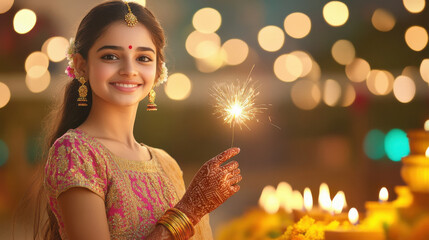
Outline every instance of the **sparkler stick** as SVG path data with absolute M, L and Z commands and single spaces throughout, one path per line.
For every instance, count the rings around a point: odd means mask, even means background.
M 256 118 L 256 115 L 263 112 L 266 108 L 255 104 L 255 100 L 259 93 L 253 84 L 250 76 L 253 70 L 254 66 L 253 66 L 245 82 L 236 81 L 238 82 L 215 84 L 212 94 L 216 102 L 214 106 L 215 109 L 214 114 L 223 119 L 225 123 L 229 124 L 232 129 L 232 137 L 231 146 L 233 146 L 234 140 L 235 125 L 238 125 L 241 130 L 243 125 L 250 130 L 249 126 L 245 123 Z

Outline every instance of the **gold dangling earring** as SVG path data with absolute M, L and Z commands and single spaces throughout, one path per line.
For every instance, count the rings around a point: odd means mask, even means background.
M 88 91 L 88 89 L 86 85 L 85 86 L 86 80 L 84 77 L 80 77 L 78 81 L 82 84 L 79 88 L 78 90 L 79 96 L 77 100 L 78 104 L 78 106 L 84 106 L 82 107 L 88 106 L 87 102 L 87 98 L 86 98 Z
M 148 97 L 149 101 L 148 105 L 147 106 L 147 111 L 157 111 L 157 105 L 155 104 L 155 100 L 156 94 L 154 90 L 152 88 L 151 90 Z

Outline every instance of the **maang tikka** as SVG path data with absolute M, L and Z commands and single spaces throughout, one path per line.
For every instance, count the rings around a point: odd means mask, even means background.
M 125 16 L 125 20 L 128 26 L 130 27 L 134 27 L 138 22 L 137 17 L 133 14 L 129 5 L 127 1 L 125 1 L 125 5 L 126 4 L 128 8 L 128 12 Z

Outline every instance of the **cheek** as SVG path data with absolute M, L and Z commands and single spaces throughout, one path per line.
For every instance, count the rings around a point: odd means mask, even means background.
M 92 82 L 92 83 L 96 84 L 98 82 L 104 82 L 111 78 L 114 73 L 115 73 L 115 69 L 112 65 L 101 63 L 95 63 L 91 65 L 90 72 L 90 78 Z
M 141 75 L 145 83 L 148 83 L 153 84 L 155 82 L 156 74 L 156 66 L 145 66 L 140 69 L 140 71 Z

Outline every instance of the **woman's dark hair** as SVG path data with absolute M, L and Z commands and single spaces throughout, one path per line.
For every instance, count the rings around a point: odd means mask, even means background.
M 43 186 L 43 171 L 49 148 L 53 145 L 55 141 L 70 129 L 75 128 L 82 124 L 88 117 L 92 104 L 92 92 L 90 86 L 88 88 L 88 107 L 79 107 L 77 103 L 79 83 L 76 78 L 74 79 L 65 86 L 64 100 L 52 110 L 44 124 L 44 136 L 45 136 L 43 156 L 38 176 L 38 184 L 39 192 L 37 197 L 35 214 L 33 238 L 52 239 L 61 239 L 59 232 L 59 227 L 55 216 L 52 212 L 47 199 L 47 194 Z M 122 1 L 109 1 L 96 6 L 85 16 L 79 25 L 75 39 L 77 53 L 81 54 L 84 59 L 88 59 L 88 52 L 98 38 L 105 32 L 109 25 L 115 22 L 121 21 L 125 22 L 124 18 L 128 11 L 127 5 Z M 139 23 L 143 24 L 149 31 L 153 42 L 156 48 L 156 80 L 160 76 L 164 59 L 165 36 L 162 28 L 153 14 L 146 8 L 138 4 L 130 2 L 129 5 L 133 14 L 137 17 Z M 47 214 L 47 218 L 41 215 Z

